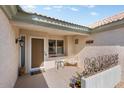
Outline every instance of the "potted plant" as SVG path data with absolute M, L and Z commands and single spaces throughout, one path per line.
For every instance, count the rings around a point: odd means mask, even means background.
M 82 74 L 80 74 L 77 72 L 76 71 L 77 76 L 73 76 L 70 80 L 70 82 L 69 86 L 72 88 L 81 88 L 81 80 Z
M 21 76 L 25 75 L 25 67 L 20 67 L 19 70 L 19 76 Z

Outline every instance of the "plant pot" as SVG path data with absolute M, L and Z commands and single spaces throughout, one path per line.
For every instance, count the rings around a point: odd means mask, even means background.
M 19 70 L 19 76 L 21 76 L 25 75 L 25 67 L 20 67 Z

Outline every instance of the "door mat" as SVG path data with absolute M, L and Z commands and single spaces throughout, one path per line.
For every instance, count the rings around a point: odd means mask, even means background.
M 30 75 L 34 75 L 42 73 L 42 71 L 40 70 L 33 70 L 35 71 L 31 71 L 30 74 Z

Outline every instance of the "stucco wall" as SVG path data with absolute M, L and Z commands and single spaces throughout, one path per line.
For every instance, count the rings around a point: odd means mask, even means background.
M 77 35 L 79 36 L 74 36 L 73 39 L 73 46 L 74 54 L 77 54 L 86 46 L 85 41 L 86 37 L 87 37 L 89 36 L 85 36 Z M 75 44 L 75 40 L 78 39 L 78 44 Z
M 105 31 L 97 33 L 91 34 L 90 39 L 91 37 L 94 41 L 94 44 L 92 45 L 119 45 L 124 46 L 124 27 L 122 28 L 120 28 L 112 30 Z
M 85 58 L 88 57 L 88 58 L 100 56 L 104 55 L 117 54 L 117 53 L 120 54 L 120 51 L 121 47 L 119 46 L 88 46 L 84 48 L 83 47 L 82 51 L 80 51 L 77 55 L 80 59 L 80 63 L 84 64 L 83 63 Z
M 96 46 L 122 46 L 120 48 L 120 52 L 121 60 L 120 58 L 121 61 L 120 62 L 122 70 L 122 77 L 124 81 L 124 67 L 123 69 L 124 63 L 124 27 L 120 28 L 112 30 L 105 31 L 97 33 L 91 34 L 90 37 L 86 38 L 84 42 L 87 40 L 91 39 L 94 40 L 94 43 L 90 45 L 93 46 L 95 45 Z
M 85 46 L 81 51 L 71 58 L 71 60 L 75 60 L 73 61 L 78 62 L 78 67 L 80 67 L 83 71 L 84 67 L 83 69 L 84 63 L 84 61 L 86 57 L 91 58 L 91 57 L 95 57 L 105 55 L 114 54 L 118 53 L 119 55 L 119 62 L 120 62 L 122 58 L 121 53 L 121 49 L 123 49 L 119 46 Z
M 75 38 L 79 39 L 79 44 L 75 45 L 74 49 L 76 54 L 76 51 L 78 53 L 82 48 L 83 50 L 84 46 L 89 46 L 87 43 L 86 45 L 86 41 L 89 40 L 94 40 L 94 42 L 95 43 L 89 45 L 91 46 L 103 46 L 101 45 L 106 46 L 110 46 L 117 45 L 124 46 L 124 27 L 120 27 L 122 28 L 116 28 L 118 29 L 104 31 L 90 34 L 89 36 L 76 36 L 72 38 L 77 39 Z
M 73 42 L 76 38 L 77 40 L 78 38 L 79 42 L 78 44 L 72 44 L 74 45 L 73 49 L 74 53 L 74 57 L 71 58 L 71 60 L 77 60 L 75 61 L 79 62 L 78 66 L 81 67 L 83 66 L 82 62 L 83 62 L 85 57 L 91 57 L 107 54 L 116 53 L 118 51 L 120 59 L 119 57 L 119 59 L 120 65 L 121 63 L 122 76 L 122 80 L 124 80 L 124 67 L 123 69 L 124 63 L 124 28 L 120 28 L 116 29 L 107 31 L 100 32 L 98 33 L 94 33 L 88 36 L 74 36 L 73 38 Z M 89 45 L 85 43 L 88 40 L 94 40 L 94 43 Z
M 0 10 L 0 87 L 13 87 L 16 81 L 18 73 L 18 44 L 15 44 L 15 38 L 17 37 L 18 33 L 16 30 L 17 30 L 16 28 L 12 28 L 7 18 L 1 9 Z
M 66 49 L 65 47 L 65 52 L 67 56 L 71 56 L 74 55 L 74 45 L 73 36 L 65 36 L 65 45 Z
M 114 67 L 101 72 L 94 75 L 87 77 L 89 78 L 84 78 L 84 76 L 81 80 L 81 87 L 84 88 L 113 88 L 120 82 L 121 78 L 121 70 L 120 65 L 116 65 L 118 66 L 114 66 Z

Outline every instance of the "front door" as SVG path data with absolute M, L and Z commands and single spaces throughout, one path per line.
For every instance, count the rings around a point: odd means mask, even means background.
M 34 68 L 38 68 L 43 66 L 44 60 L 44 39 L 42 39 L 32 38 L 32 62 L 31 67 Z

